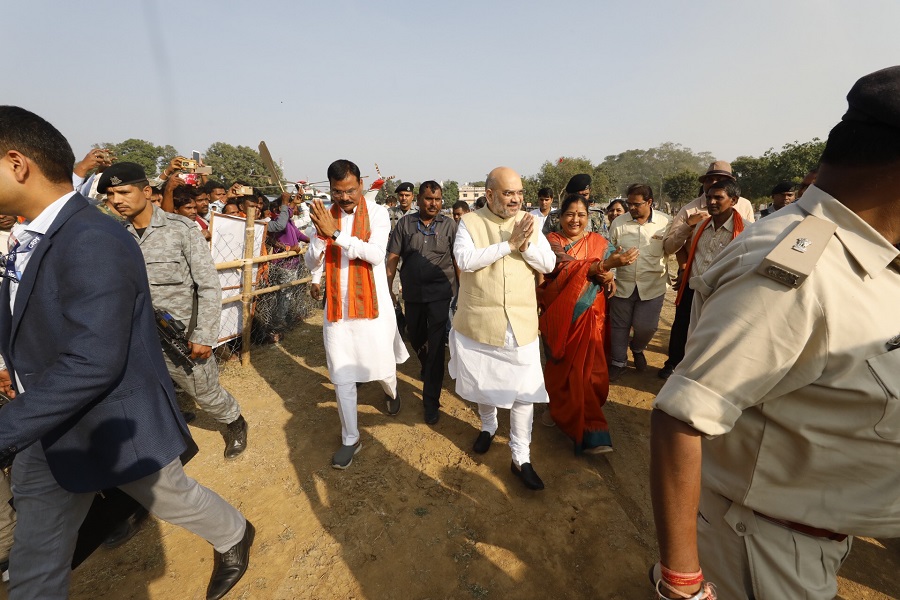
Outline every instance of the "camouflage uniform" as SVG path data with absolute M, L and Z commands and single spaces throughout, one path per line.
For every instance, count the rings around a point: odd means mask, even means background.
M 165 212 L 154 205 L 150 224 L 140 237 L 132 224 L 127 222 L 126 227 L 132 234 L 139 245 L 144 256 L 154 308 L 165 310 L 187 327 L 186 336 L 192 343 L 214 347 L 218 336 L 221 308 L 221 289 L 218 276 L 207 244 L 194 222 L 179 215 Z M 199 360 L 190 374 L 177 365 L 164 353 L 169 373 L 175 383 L 196 400 L 198 404 L 216 420 L 226 424 L 234 422 L 241 414 L 237 400 L 220 386 L 218 367 L 214 359 Z
M 406 215 L 413 214 L 418 210 L 412 205 L 409 210 L 405 211 L 399 206 L 395 206 L 388 208 L 388 212 L 391 225 L 391 231 L 393 231 L 399 219 Z
M 604 219 L 605 217 L 603 210 L 598 208 L 589 208 L 589 221 L 585 230 L 596 232 L 603 234 L 607 230 Z M 559 218 L 559 209 L 553 209 L 545 220 L 542 232 L 545 236 L 550 233 L 560 231 Z
M 392 233 L 395 228 L 398 221 L 403 217 L 410 214 L 414 214 L 418 211 L 415 206 L 411 206 L 409 210 L 405 211 L 398 205 L 387 209 L 388 211 Z M 391 290 L 397 298 L 402 304 L 400 277 L 395 277 Z M 401 334 L 405 335 L 405 318 L 399 326 Z M 402 263 L 402 259 L 398 264 L 397 269 L 398 274 Z M 398 319 L 402 319 L 402 313 L 398 313 Z

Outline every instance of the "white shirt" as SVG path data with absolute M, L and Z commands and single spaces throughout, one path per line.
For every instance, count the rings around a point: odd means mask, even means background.
M 465 223 L 461 219 L 454 242 L 454 256 L 461 271 L 468 272 L 473 272 L 490 265 L 513 252 L 508 242 L 500 242 L 480 249 L 476 248 L 473 239 L 467 230 Z M 556 258 L 544 234 L 538 233 L 537 238 L 537 243 L 531 243 L 525 251 L 521 253 L 526 263 L 539 273 L 546 274 L 552 272 L 556 264 Z
M 533 215 L 535 218 L 535 226 L 538 231 L 542 231 L 544 223 L 549 214 L 545 215 L 538 209 L 531 210 L 529 214 Z

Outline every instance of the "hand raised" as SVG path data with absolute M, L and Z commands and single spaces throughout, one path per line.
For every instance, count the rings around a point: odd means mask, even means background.
M 527 214 L 515 224 L 511 236 L 508 241 L 511 249 L 523 252 L 528 248 L 530 238 L 533 233 L 534 225 L 534 219 L 533 215 Z

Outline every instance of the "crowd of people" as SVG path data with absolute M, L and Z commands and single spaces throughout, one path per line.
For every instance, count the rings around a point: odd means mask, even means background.
M 350 160 L 335 160 L 327 170 L 332 203 L 283 193 L 275 205 L 243 181 L 227 186 L 205 178 L 182 177 L 185 158 L 174 159 L 155 182 L 136 163 L 114 162 L 99 148 L 77 163 L 63 135 L 41 118 L 18 107 L 0 107 L 0 212 L 0 226 L 9 236 L 0 307 L 0 383 L 10 400 L 0 410 L 0 460 L 10 466 L 14 507 L 0 533 L 9 552 L 10 598 L 65 598 L 80 526 L 98 490 L 121 489 L 135 506 L 109 533 L 114 544 L 127 538 L 148 512 L 198 534 L 216 549 L 207 598 L 222 598 L 248 568 L 255 529 L 238 510 L 185 474 L 182 466 L 196 451 L 173 382 L 223 426 L 226 459 L 246 450 L 248 426 L 237 400 L 220 385 L 214 354 L 222 295 L 210 253 L 208 214 L 264 213 L 270 251 L 303 250 L 313 298 L 323 301 L 323 337 L 328 373 L 335 390 L 341 441 L 330 464 L 347 470 L 363 446 L 357 418 L 357 390 L 362 383 L 379 382 L 389 417 L 402 411 L 396 367 L 410 358 L 406 342 L 419 360 L 424 423 L 439 427 L 447 350 L 455 395 L 471 403 L 481 419 L 471 451 L 488 453 L 499 427 L 499 407 L 509 412 L 510 473 L 531 491 L 545 489 L 530 454 L 535 405 L 547 405 L 539 421 L 566 434 L 579 456 L 613 452 L 611 426 L 604 413 L 611 383 L 635 372 L 648 372 L 647 347 L 656 334 L 667 290 L 674 287 L 676 308 L 665 365 L 656 374 L 665 381 L 651 411 L 651 491 L 661 558 L 649 573 L 659 598 L 832 598 L 854 535 L 900 536 L 900 480 L 895 467 L 900 448 L 900 317 L 883 307 L 900 294 L 900 182 L 900 66 L 862 77 L 848 94 L 849 110 L 830 134 L 818 168 L 795 175 L 802 185 L 774 181 L 771 203 L 756 215 L 727 161 L 714 161 L 698 180 L 699 196 L 671 216 L 660 209 L 650 184 L 634 182 L 623 197 L 597 208 L 587 173 L 571 177 L 554 210 L 555 191 L 541 188 L 535 209 L 527 213 L 522 178 L 509 166 L 491 169 L 478 203 L 456 202 L 445 215 L 439 182 L 402 183 L 387 206 L 366 198 L 360 168 Z M 156 326 L 160 311 L 185 328 L 185 353 L 163 352 Z

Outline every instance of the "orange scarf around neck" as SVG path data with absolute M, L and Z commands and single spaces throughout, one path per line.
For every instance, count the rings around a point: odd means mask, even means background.
M 680 304 L 684 291 L 689 284 L 690 274 L 699 240 L 708 225 L 712 220 L 712 215 L 703 221 L 693 239 L 681 283 L 675 301 L 676 306 Z M 740 234 L 744 228 L 743 220 L 740 214 L 735 210 L 733 210 L 733 231 L 732 240 Z
M 378 317 L 378 305 L 372 266 L 369 262 L 359 259 L 350 259 L 348 278 L 348 318 L 358 318 L 373 319 Z M 342 319 L 341 266 L 342 248 L 328 238 L 325 253 L 325 271 L 327 300 L 326 317 L 331 323 Z M 357 206 L 350 235 L 366 242 L 370 240 L 371 230 L 366 201 L 362 199 Z M 331 213 L 338 223 L 338 229 L 345 214 L 336 203 L 331 206 Z

